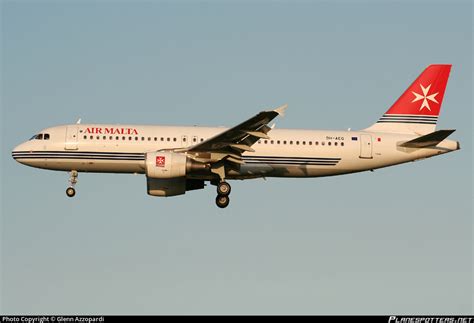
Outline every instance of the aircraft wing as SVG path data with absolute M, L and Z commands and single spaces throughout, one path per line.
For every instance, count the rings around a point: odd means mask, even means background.
M 267 133 L 272 129 L 268 125 L 273 119 L 279 115 L 283 116 L 287 106 L 286 104 L 271 111 L 264 111 L 245 121 L 236 126 L 226 130 L 221 133 L 198 144 L 185 149 L 187 153 L 195 155 L 199 159 L 205 159 L 212 162 L 223 160 L 239 164 L 243 163 L 241 156 L 244 151 L 255 151 L 250 147 L 260 139 L 269 139 Z

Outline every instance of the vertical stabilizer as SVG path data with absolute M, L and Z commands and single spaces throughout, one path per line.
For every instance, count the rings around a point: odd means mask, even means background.
M 392 132 L 405 133 L 426 134 L 434 131 L 436 126 L 442 103 L 449 75 L 451 69 L 451 65 L 436 64 L 428 66 L 379 120 L 374 125 L 364 130 L 369 131 Z

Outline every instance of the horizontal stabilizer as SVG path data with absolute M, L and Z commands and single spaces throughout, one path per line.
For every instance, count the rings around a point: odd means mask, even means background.
M 417 148 L 422 148 L 431 147 L 435 146 L 445 139 L 455 131 L 456 130 L 453 129 L 449 130 L 439 130 L 406 142 L 398 145 L 402 147 Z

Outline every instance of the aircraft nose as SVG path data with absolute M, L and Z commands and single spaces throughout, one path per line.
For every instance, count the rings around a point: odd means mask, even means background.
M 16 152 L 20 151 L 21 146 L 23 144 L 19 144 L 21 145 L 18 145 L 14 148 L 13 147 L 12 153 L 16 153 Z
M 20 158 L 27 150 L 25 146 L 25 143 L 23 143 L 13 148 L 12 153 L 12 158 L 19 162 L 21 162 L 17 159 Z

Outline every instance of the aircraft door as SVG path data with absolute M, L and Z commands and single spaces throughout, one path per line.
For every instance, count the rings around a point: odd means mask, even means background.
M 373 158 L 372 153 L 372 137 L 371 135 L 363 134 L 360 137 L 360 158 L 369 159 Z
M 65 149 L 68 150 L 77 150 L 78 148 L 78 126 L 76 125 L 69 125 L 71 126 L 67 126 L 66 132 L 65 145 Z

